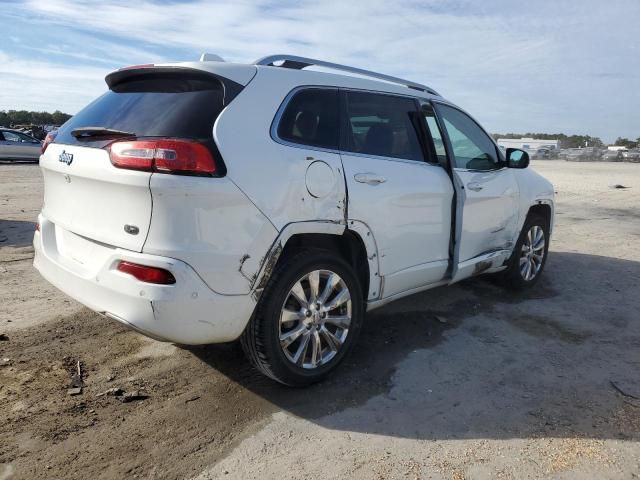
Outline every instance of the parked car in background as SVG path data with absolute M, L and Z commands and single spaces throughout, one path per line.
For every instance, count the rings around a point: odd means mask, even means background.
M 602 161 L 618 162 L 623 161 L 624 157 L 621 151 L 617 150 L 606 150 L 603 154 L 601 158 Z
M 554 186 L 529 167 L 528 153 L 510 147 L 503 153 L 485 130 L 468 114 L 429 87 L 406 80 L 314 59 L 277 55 L 240 65 L 208 60 L 197 62 L 129 67 L 107 75 L 108 91 L 47 137 L 41 161 L 45 199 L 34 237 L 35 266 L 49 282 L 90 308 L 154 338 L 184 344 L 220 343 L 240 339 L 247 357 L 264 374 L 287 385 L 305 385 L 324 379 L 347 355 L 362 328 L 365 312 L 416 292 L 454 283 L 478 274 L 501 272 L 506 286 L 521 289 L 533 287 L 543 272 L 553 225 Z M 331 69 L 341 75 L 302 69 L 315 66 Z
M 627 152 L 626 157 L 624 157 L 624 160 L 635 163 L 640 163 L 640 149 L 632 149 Z
M 0 160 L 26 160 L 37 161 L 42 152 L 42 145 L 41 141 L 27 134 L 11 129 L 0 129 Z
M 553 159 L 558 158 L 558 154 L 556 150 L 555 149 L 545 148 L 538 148 L 531 156 L 532 158 L 537 159 Z
M 602 153 L 600 149 L 593 147 L 587 147 L 583 148 L 579 148 L 569 149 L 565 155 L 564 153 L 564 158 L 568 161 L 596 161 L 601 159 Z

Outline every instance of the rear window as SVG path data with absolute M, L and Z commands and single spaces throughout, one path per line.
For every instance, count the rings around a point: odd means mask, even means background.
M 140 74 L 114 85 L 110 90 L 83 109 L 60 128 L 55 142 L 66 144 L 84 144 L 88 142 L 106 143 L 105 138 L 77 139 L 70 134 L 73 130 L 80 127 L 101 127 L 131 132 L 140 137 L 172 137 L 203 140 L 211 140 L 213 124 L 224 106 L 224 87 L 220 81 L 206 74 L 179 72 Z

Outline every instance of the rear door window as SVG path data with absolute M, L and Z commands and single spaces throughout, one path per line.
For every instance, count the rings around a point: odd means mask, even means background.
M 105 139 L 76 139 L 70 132 L 79 127 L 102 127 L 130 132 L 139 137 L 165 137 L 204 140 L 212 139 L 213 124 L 223 108 L 224 88 L 219 80 L 209 75 L 196 72 L 165 72 L 140 74 L 115 85 L 107 92 L 90 104 L 64 124 L 59 130 L 55 142 L 66 144 L 105 143 Z
M 423 149 L 419 140 L 419 116 L 416 102 L 411 98 L 367 92 L 345 91 L 347 123 L 342 150 L 355 153 L 419 161 L 424 161 Z
M 278 125 L 277 134 L 280 139 L 298 144 L 337 150 L 339 143 L 339 97 L 337 89 L 314 88 L 306 88 L 297 92 L 292 96 L 285 109 Z

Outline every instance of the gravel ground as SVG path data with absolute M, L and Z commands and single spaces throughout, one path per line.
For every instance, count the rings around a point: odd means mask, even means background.
M 35 165 L 0 165 L 0 335 L 0 387 L 0 480 L 54 478 L 363 478 L 478 479 L 501 478 L 635 478 L 640 476 L 640 398 L 640 357 L 640 164 L 536 162 L 532 166 L 556 184 L 557 196 L 556 225 L 546 272 L 535 290 L 520 296 L 503 290 L 491 279 L 481 277 L 400 300 L 368 316 L 361 340 L 346 364 L 328 382 L 300 391 L 274 385 L 249 368 L 235 344 L 186 349 L 149 340 L 87 310 L 48 285 L 31 267 L 33 225 L 42 201 L 41 175 Z M 80 395 L 67 394 L 79 361 L 85 387 Z M 119 390 L 145 398 L 125 403 Z M 619 183 L 628 189 L 610 188 Z

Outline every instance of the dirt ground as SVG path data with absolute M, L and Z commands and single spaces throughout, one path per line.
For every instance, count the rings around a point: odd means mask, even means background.
M 557 192 L 556 226 L 546 271 L 535 291 L 520 296 L 506 291 L 490 279 L 481 277 L 407 298 L 370 314 L 354 354 L 328 382 L 303 390 L 286 389 L 263 378 L 248 366 L 236 344 L 185 349 L 149 340 L 91 312 L 47 284 L 32 267 L 32 231 L 42 199 L 41 175 L 36 165 L 0 165 L 0 336 L 0 480 L 16 479 L 155 478 L 258 478 L 353 479 L 632 478 L 640 477 L 640 164 L 537 162 L 532 167 L 554 182 Z M 79 362 L 85 387 L 78 396 L 67 392 Z M 147 398 L 126 402 L 124 395 L 103 394 L 113 388 Z M 628 189 L 610 188 L 617 183 Z

